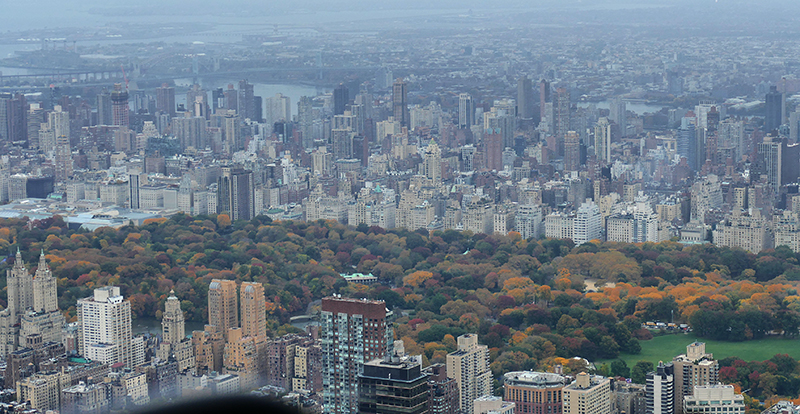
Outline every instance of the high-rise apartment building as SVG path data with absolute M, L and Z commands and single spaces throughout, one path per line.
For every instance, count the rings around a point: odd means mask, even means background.
M 209 100 L 207 91 L 201 88 L 199 84 L 194 84 L 190 90 L 186 93 L 186 110 L 192 112 L 192 116 L 207 118 L 209 114 Z
M 746 408 L 742 394 L 735 394 L 734 385 L 713 384 L 711 385 L 695 386 L 692 395 L 685 397 L 683 405 L 683 412 L 687 414 L 704 413 L 726 413 L 741 414 L 745 412 Z
M 408 106 L 408 85 L 402 78 L 398 78 L 393 85 L 392 106 L 394 119 L 400 123 L 401 127 L 408 127 L 409 125 L 410 118 Z
M 594 147 L 597 160 L 609 164 L 611 163 L 611 125 L 606 117 L 601 117 L 596 124 L 594 128 Z
M 372 360 L 364 364 L 363 371 L 358 377 L 360 394 L 359 399 L 358 412 L 364 414 L 428 414 L 428 376 L 422 372 L 420 362 L 414 359 L 393 356 L 389 358 Z
M 682 354 L 675 357 L 672 362 L 674 369 L 674 400 L 675 406 L 674 413 L 679 414 L 683 412 L 684 400 L 685 396 L 691 396 L 696 386 L 714 385 L 718 383 L 719 377 L 719 362 L 713 359 L 713 354 L 705 352 L 705 343 L 701 342 L 693 342 L 687 346 L 686 354 Z
M 523 119 L 533 119 L 533 107 L 534 99 L 532 83 L 530 79 L 526 76 L 523 76 L 519 78 L 517 85 L 517 116 Z
M 43 250 L 40 255 L 37 270 L 33 278 L 24 265 L 21 253 L 18 249 L 15 259 L 14 265 L 7 273 L 6 284 L 8 297 L 6 309 L 0 311 L 0 356 L 4 357 L 20 348 L 32 346 L 31 342 L 43 343 L 54 342 L 60 343 L 62 338 L 62 328 L 65 320 L 58 308 L 56 286 L 56 281 L 49 269 Z
M 556 141 L 556 152 L 558 156 L 564 156 L 564 140 L 566 135 L 570 128 L 570 96 L 569 91 L 565 88 L 557 88 L 553 102 L 553 117 L 554 133 Z
M 563 398 L 563 414 L 611 414 L 612 409 L 611 390 L 611 380 L 605 377 L 592 375 L 583 372 L 577 374 L 575 381 L 563 388 L 562 392 Z
M 474 400 L 485 395 L 491 395 L 492 380 L 489 365 L 489 351 L 487 345 L 479 345 L 477 334 L 464 334 L 457 338 L 457 350 L 447 355 L 446 360 L 448 377 L 455 379 L 459 390 L 459 406 L 462 413 L 472 413 Z
M 620 132 L 620 136 L 623 137 L 627 136 L 627 117 L 626 104 L 624 100 L 620 97 L 616 97 L 611 100 L 610 104 L 609 113 L 609 119 L 617 125 Z
M 778 92 L 777 86 L 771 86 L 769 91 L 765 97 L 765 110 L 764 129 L 767 134 L 777 129 L 781 126 L 783 117 L 784 97 L 782 93 Z
M 568 172 L 575 171 L 579 171 L 581 164 L 581 154 L 580 137 L 578 133 L 574 131 L 568 131 L 565 136 L 564 141 L 564 171 Z
M 121 84 L 114 84 L 114 88 L 110 95 L 112 115 L 112 125 L 119 126 L 130 126 L 129 117 L 129 109 L 128 100 L 129 96 L 128 91 L 123 89 Z
M 172 344 L 182 341 L 185 337 L 185 319 L 180 302 L 173 292 L 172 290 L 165 303 L 165 309 L 162 320 L 162 341 Z
M 674 368 L 672 363 L 665 364 L 660 361 L 656 370 L 647 374 L 646 377 L 645 396 L 646 400 L 646 413 L 651 414 L 675 414 L 675 409 L 674 403 L 675 399 Z
M 474 105 L 473 99 L 471 95 L 467 93 L 461 93 L 459 96 L 458 123 L 458 127 L 461 129 L 469 129 L 474 123 L 475 110 Z
M 273 133 L 274 124 L 280 122 L 288 122 L 292 120 L 291 98 L 280 93 L 279 93 L 274 96 L 267 98 L 265 103 L 266 111 L 265 123 L 267 124 L 267 134 Z
M 27 123 L 26 119 L 27 111 L 27 102 L 23 94 L 18 94 L 2 93 L 0 96 L 0 141 L 23 143 L 27 140 Z
M 254 86 L 246 80 L 241 80 L 238 85 L 239 87 L 238 93 L 239 93 L 238 99 L 239 103 L 238 111 L 242 119 L 249 119 L 255 121 L 259 118 L 261 114 L 258 114 L 256 110 L 256 104 L 254 92 Z
M 599 208 L 593 201 L 587 199 L 579 208 L 575 217 L 574 222 L 573 235 L 572 240 L 577 246 L 595 239 L 600 240 L 602 236 L 602 217 L 600 213 Z
M 425 372 L 428 376 L 428 414 L 457 414 L 459 411 L 459 395 L 458 386 L 455 379 L 447 377 L 446 365 L 440 363 L 431 365 L 425 368 Z
M 101 92 L 97 94 L 96 100 L 97 106 L 97 125 L 113 125 L 113 115 L 111 95 L 104 87 Z
M 540 117 L 543 119 L 549 115 L 546 111 L 547 104 L 552 102 L 550 82 L 542 78 L 539 85 L 540 111 Z
M 266 340 L 266 303 L 264 289 L 262 283 L 250 282 L 243 282 L 240 287 L 241 318 L 242 335 L 256 338 L 259 342 Z
M 124 299 L 120 292 L 120 288 L 115 286 L 95 288 L 93 296 L 78 300 L 77 307 L 77 314 L 80 327 L 80 333 L 78 339 L 78 352 L 90 359 L 109 364 L 122 363 L 127 367 L 132 368 L 144 362 L 143 347 L 136 346 L 132 337 L 131 318 L 131 306 L 129 301 Z
M 435 185 L 439 185 L 442 179 L 441 162 L 441 151 L 438 145 L 432 139 L 425 150 L 421 173 L 428 179 L 432 181 Z
M 360 394 L 358 376 L 363 372 L 364 364 L 375 359 L 383 359 L 391 353 L 393 345 L 393 336 L 391 324 L 388 319 L 391 315 L 383 301 L 360 300 L 337 297 L 327 297 L 322 299 L 322 308 L 320 318 L 320 335 L 322 350 L 322 360 L 323 404 L 325 413 L 348 413 L 357 412 Z
M 224 339 L 228 340 L 228 329 L 239 327 L 238 304 L 237 287 L 235 281 L 229 280 L 213 279 L 209 286 L 208 297 L 209 325 L 216 327 L 222 334 Z
M 563 405 L 563 389 L 567 383 L 567 378 L 559 374 L 552 373 L 525 371 L 504 373 L 504 400 L 515 403 L 517 412 L 526 413 L 540 413 L 561 414 Z
M 254 178 L 251 171 L 238 168 L 231 168 L 225 167 L 223 171 L 222 175 L 218 180 L 217 195 L 218 193 L 218 212 L 223 213 L 229 213 L 231 220 L 251 220 L 255 215 L 255 203 Z
M 349 101 L 349 90 L 347 86 L 341 83 L 333 90 L 333 115 L 339 115 L 343 114 Z
M 175 93 L 175 87 L 170 87 L 167 83 L 163 83 L 161 87 L 156 88 L 156 110 L 167 114 L 171 117 L 175 117 L 176 112 Z M 194 101 L 187 101 L 187 105 L 192 105 Z

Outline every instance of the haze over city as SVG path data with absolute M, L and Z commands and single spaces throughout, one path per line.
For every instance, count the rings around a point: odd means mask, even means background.
M 274 404 L 305 413 L 520 414 L 800 414 L 800 30 L 798 1 L 695 0 L 385 1 L 64 1 L 46 0 L 5 5 L 0 35 L 0 270 L 7 274 L 0 282 L 0 414 L 97 414 L 179 409 L 186 402 Z

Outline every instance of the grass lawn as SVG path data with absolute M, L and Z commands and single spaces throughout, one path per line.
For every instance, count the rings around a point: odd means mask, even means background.
M 660 361 L 671 361 L 673 357 L 686 352 L 686 346 L 696 340 L 706 343 L 706 351 L 713 354 L 715 359 L 721 359 L 726 357 L 735 356 L 747 361 L 761 361 L 766 360 L 777 354 L 787 354 L 796 359 L 800 359 L 800 339 L 788 339 L 781 337 L 770 337 L 763 339 L 738 342 L 720 341 L 696 338 L 693 333 L 685 333 L 657 336 L 647 341 L 640 341 L 642 349 L 641 354 L 633 355 L 621 353 L 619 359 L 624 360 L 631 369 L 638 361 L 643 360 L 651 361 L 655 366 Z M 611 360 L 601 360 L 596 363 L 611 362 Z

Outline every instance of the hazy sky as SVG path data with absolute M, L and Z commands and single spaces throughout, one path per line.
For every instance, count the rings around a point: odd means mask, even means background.
M 424 14 L 439 11 L 490 13 L 513 9 L 530 11 L 539 24 L 551 17 L 575 16 L 576 21 L 590 17 L 596 12 L 602 13 L 609 23 L 648 23 L 652 20 L 676 25 L 713 23 L 717 18 L 754 26 L 761 25 L 768 27 L 776 21 L 788 22 L 796 19 L 800 10 L 800 1 L 794 0 L 498 0 L 302 0 L 282 1 L 270 0 L 194 0 L 190 2 L 174 0 L 91 0 L 75 1 L 53 0 L 36 0 L 25 2 L 6 1 L 1 31 L 14 31 L 47 27 L 96 27 L 117 22 L 143 23 L 184 22 L 200 21 L 209 23 L 224 22 L 253 23 L 258 21 L 268 24 L 282 20 L 287 13 L 301 14 L 310 12 L 331 14 L 341 20 L 363 20 L 372 16 L 370 12 L 396 10 L 419 11 Z M 308 17 L 310 25 L 324 23 L 326 18 L 316 17 Z M 302 17 L 290 17 L 291 22 L 302 21 Z

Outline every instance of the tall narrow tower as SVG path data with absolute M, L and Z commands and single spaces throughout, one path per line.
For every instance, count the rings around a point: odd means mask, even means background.
M 209 325 L 216 326 L 222 333 L 226 341 L 228 336 L 228 329 L 239 327 L 237 289 L 235 281 L 227 280 L 213 279 L 209 286 L 208 299 Z
M 375 359 L 387 357 L 391 352 L 393 345 L 393 336 L 391 324 L 387 319 L 390 315 L 383 301 L 374 301 L 328 297 L 322 299 L 321 324 L 320 336 L 322 347 L 322 356 L 323 404 L 325 413 L 349 413 L 358 411 L 359 387 L 358 376 L 363 373 L 363 364 Z
M 174 290 L 171 290 L 170 294 L 165 304 L 165 309 L 162 320 L 162 337 L 163 341 L 172 344 L 176 344 L 185 338 L 185 321 L 183 312 L 180 306 L 180 302 L 174 293 Z
M 33 310 L 38 313 L 47 312 L 53 312 L 58 311 L 57 290 L 56 281 L 52 274 L 46 261 L 43 249 L 40 255 L 38 267 L 33 280 Z
M 407 96 L 408 91 L 407 83 L 402 78 L 398 78 L 393 85 L 393 100 L 392 98 L 393 115 L 395 120 L 400 123 L 401 127 L 409 125 L 410 116 L 409 115 Z
M 266 306 L 264 288 L 261 283 L 249 282 L 243 282 L 241 285 L 241 322 L 242 332 L 244 336 L 255 337 L 257 341 L 266 339 Z
M 129 126 L 129 110 L 128 101 L 129 95 L 127 91 L 123 89 L 121 84 L 118 83 L 114 85 L 114 89 L 111 93 L 112 119 L 113 126 Z
M 491 395 L 492 379 L 489 364 L 489 351 L 487 345 L 479 345 L 477 334 L 465 334 L 457 338 L 458 350 L 447 355 L 446 359 L 447 367 L 447 376 L 455 379 L 459 389 L 460 408 L 461 412 L 468 413 L 473 412 L 474 400 L 482 396 Z

